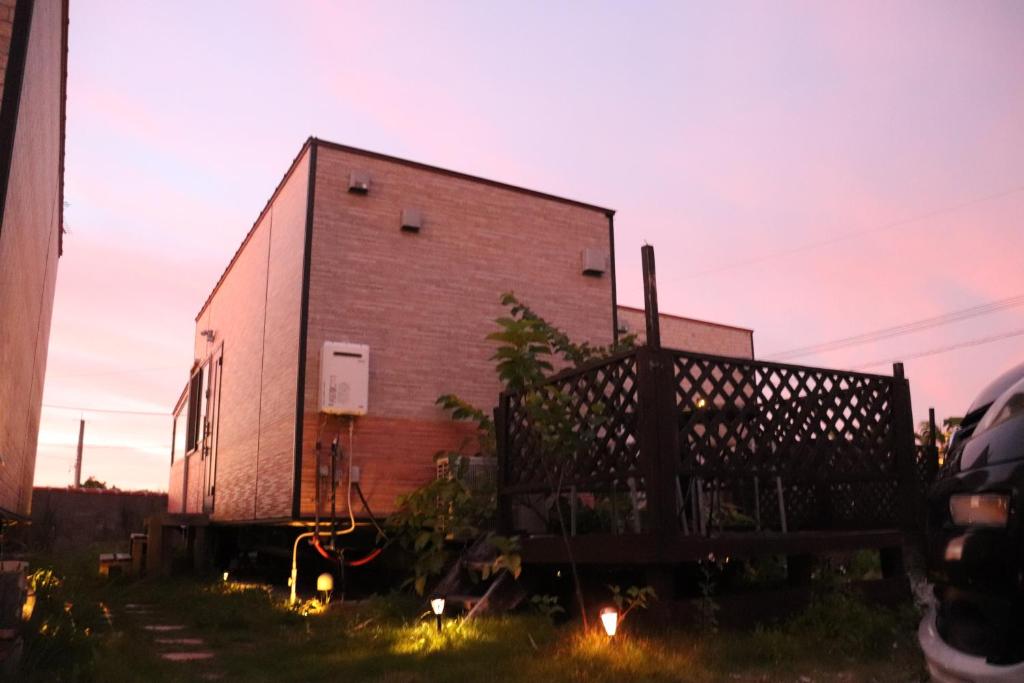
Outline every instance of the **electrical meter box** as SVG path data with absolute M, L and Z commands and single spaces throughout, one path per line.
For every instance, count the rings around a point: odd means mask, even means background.
M 323 344 L 321 355 L 320 375 L 319 412 L 337 415 L 366 415 L 368 402 L 369 364 L 369 345 L 328 341 Z

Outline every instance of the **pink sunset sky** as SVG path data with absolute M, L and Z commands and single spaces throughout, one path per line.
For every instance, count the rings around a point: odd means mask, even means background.
M 58 276 L 36 475 L 37 486 L 71 484 L 79 416 L 87 420 L 84 472 L 123 488 L 167 489 L 172 408 L 191 366 L 194 316 L 304 140 L 311 135 L 615 208 L 619 302 L 642 306 L 639 249 L 645 241 L 656 246 L 661 311 L 754 328 L 757 357 L 1024 295 L 1024 4 L 1017 2 L 654 3 L 536 2 L 277 3 L 241 2 L 109 3 L 71 2 L 66 170 L 65 249 Z M 891 372 L 891 360 L 905 358 L 917 416 L 959 414 L 991 376 L 1024 359 L 1024 304 L 874 343 L 794 358 L 797 363 Z M 1002 339 L 915 358 L 925 352 L 998 336 Z

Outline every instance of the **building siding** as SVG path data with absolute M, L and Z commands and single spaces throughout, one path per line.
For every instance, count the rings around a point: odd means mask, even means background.
M 184 513 L 185 461 L 185 457 L 179 457 L 171 464 L 167 500 L 167 511 L 171 513 Z
M 453 392 L 490 412 L 500 390 L 491 358 L 495 346 L 484 338 L 494 329 L 494 320 L 505 312 L 498 300 L 502 292 L 513 291 L 538 312 L 576 338 L 606 345 L 612 340 L 612 274 L 592 278 L 581 274 L 580 251 L 588 247 L 610 250 L 608 217 L 603 210 L 579 206 L 506 188 L 322 145 L 318 153 L 310 272 L 303 430 L 301 515 L 314 514 L 314 445 L 319 425 L 317 411 L 320 348 L 325 340 L 362 343 L 370 345 L 369 414 L 356 421 L 354 452 L 364 489 L 376 514 L 392 511 L 396 497 L 434 477 L 433 455 L 438 451 L 459 448 L 468 433 L 464 425 L 454 425 L 434 403 L 440 394 Z M 372 180 L 369 195 L 347 193 L 349 173 L 355 170 L 368 172 Z M 418 234 L 400 231 L 402 209 L 419 209 L 425 221 Z M 348 448 L 347 429 L 335 418 L 324 428 L 327 437 L 341 429 L 343 445 Z
M 663 347 L 708 354 L 744 358 L 753 358 L 752 330 L 664 314 L 659 315 L 661 342 Z M 618 317 L 620 330 L 637 335 L 637 344 L 644 344 L 646 337 L 646 321 L 644 311 L 630 307 L 618 306 Z
M 66 5 L 59 0 L 36 0 L 29 32 L 13 144 L 2 153 L 11 153 L 0 230 L 0 322 L 0 368 L 3 374 L 0 393 L 0 513 L 29 514 L 60 239 L 62 208 L 63 77 L 66 52 Z M 0 1 L 0 42 L 5 70 L 11 37 L 12 1 Z M 6 120 L 15 115 L 10 96 L 0 114 Z M 5 75 L 5 86 L 14 82 Z
M 223 359 L 219 415 L 213 520 L 230 521 L 279 518 L 291 515 L 291 483 L 293 478 L 296 385 L 309 152 L 305 147 L 232 261 L 196 321 L 195 358 L 204 361 L 222 344 Z M 186 506 L 188 512 L 201 512 L 203 465 L 195 456 L 187 469 Z M 213 329 L 216 338 L 210 344 L 200 332 Z

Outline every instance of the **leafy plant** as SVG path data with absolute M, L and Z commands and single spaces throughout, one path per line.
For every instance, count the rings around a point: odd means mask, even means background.
M 962 421 L 962 417 L 951 416 L 944 419 L 941 423 L 936 425 L 935 441 L 938 450 L 940 464 L 944 461 L 952 435 L 960 425 Z M 915 432 L 915 437 L 918 444 L 925 445 L 929 444 L 931 440 L 931 426 L 929 421 L 923 421 L 919 423 L 917 432 Z
M 618 585 L 609 585 L 608 587 L 612 592 L 612 599 L 617 608 L 618 614 L 617 624 L 622 624 L 630 613 L 636 609 L 647 609 L 651 603 L 657 599 L 657 594 L 652 586 L 630 586 L 623 592 Z
M 606 422 L 604 402 L 595 400 L 582 415 L 574 409 L 571 399 L 546 382 L 557 364 L 575 366 L 633 346 L 635 336 L 629 335 L 610 348 L 573 342 L 567 333 L 552 325 L 509 292 L 502 295 L 500 300 L 510 313 L 495 320 L 499 329 L 486 337 L 498 345 L 493 356 L 497 374 L 506 391 L 518 393 L 526 410 L 542 470 L 555 499 L 553 506 L 569 559 L 582 619 L 586 628 L 587 618 L 577 567 L 568 541 L 569 532 L 559 499 L 564 488 L 564 479 L 576 460 L 594 446 L 598 429 Z M 400 541 L 415 556 L 413 586 L 422 595 L 429 577 L 440 573 L 450 558 L 446 542 L 477 537 L 492 523 L 496 507 L 495 495 L 478 495 L 460 475 L 431 482 L 403 497 L 389 523 Z M 444 393 L 437 401 L 455 420 L 475 422 L 478 434 L 478 454 L 495 453 L 495 426 L 489 414 L 456 395 Z M 500 567 L 518 576 L 518 554 L 496 545 Z M 462 453 L 448 453 L 450 472 L 465 464 Z M 492 544 L 501 543 L 500 537 L 491 537 Z
M 630 337 L 612 347 L 600 347 L 572 341 L 567 334 L 549 323 L 509 292 L 502 296 L 501 303 L 508 308 L 510 315 L 497 319 L 499 330 L 487 336 L 499 345 L 493 357 L 499 377 L 507 391 L 518 393 L 527 416 L 531 439 L 536 447 L 536 455 L 548 487 L 555 497 L 553 506 L 572 575 L 576 597 L 584 627 L 588 628 L 588 617 L 576 563 L 569 540 L 569 531 L 562 506 L 559 502 L 567 474 L 573 471 L 577 460 L 593 448 L 599 429 L 607 420 L 604 402 L 597 399 L 580 412 L 573 406 L 571 398 L 546 380 L 553 371 L 555 360 L 575 367 L 632 345 L 634 339 Z
M 711 633 L 718 633 L 718 627 L 717 612 L 721 609 L 714 597 L 717 586 L 715 579 L 717 573 L 721 568 L 713 555 L 709 555 L 708 559 L 699 562 L 700 578 L 698 584 L 701 595 L 698 605 L 702 630 Z
M 397 511 L 389 517 L 388 525 L 393 536 L 414 557 L 412 577 L 408 581 L 421 596 L 430 577 L 440 574 L 451 559 L 450 542 L 467 543 L 479 537 L 493 522 L 495 503 L 493 486 L 467 481 L 464 475 L 466 467 L 465 456 L 457 453 L 442 453 L 437 458 L 447 458 L 451 476 L 434 480 L 399 498 Z
M 31 618 L 25 628 L 25 648 L 21 663 L 24 670 L 62 672 L 69 674 L 74 681 L 86 676 L 93 663 L 97 647 L 96 627 L 103 622 L 100 607 L 95 603 L 87 600 L 79 601 L 72 587 L 52 570 L 47 568 L 34 571 L 27 577 L 29 586 L 35 595 L 35 605 Z
M 491 534 L 488 538 L 488 542 L 498 553 L 493 561 L 482 569 L 482 579 L 487 580 L 491 575 L 496 575 L 502 571 L 508 571 L 516 580 L 520 576 L 522 567 L 522 560 L 518 541 L 518 537 L 506 537 L 495 534 Z
M 565 614 L 564 608 L 559 605 L 557 596 L 544 594 L 546 595 L 535 595 L 531 597 L 530 602 L 534 609 L 544 616 L 550 621 L 554 620 L 558 614 Z

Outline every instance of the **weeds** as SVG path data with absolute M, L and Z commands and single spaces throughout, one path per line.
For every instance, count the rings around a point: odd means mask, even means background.
M 31 618 L 24 628 L 24 649 L 21 664 L 23 670 L 39 676 L 56 672 L 69 672 L 73 678 L 87 677 L 92 668 L 98 641 L 97 630 L 104 627 L 103 611 L 98 603 L 80 599 L 63 578 L 50 569 L 38 569 L 29 575 L 28 582 L 35 595 L 35 605 Z
M 698 608 L 701 622 L 700 626 L 703 631 L 709 633 L 718 633 L 717 611 L 721 608 L 714 599 L 716 588 L 715 574 L 722 569 L 712 554 L 707 560 L 699 562 L 700 579 L 698 583 L 701 597 L 698 604 Z
M 440 635 L 431 619 L 422 619 L 423 601 L 402 593 L 357 602 L 334 602 L 324 612 L 302 616 L 287 608 L 283 596 L 261 587 L 189 580 L 144 580 L 133 583 L 96 581 L 57 572 L 37 572 L 33 576 L 38 598 L 22 681 L 146 680 L 159 682 L 188 679 L 189 671 L 179 664 L 158 659 L 151 638 L 125 619 L 123 605 L 128 602 L 148 604 L 166 620 L 185 624 L 190 636 L 200 637 L 216 655 L 216 667 L 226 680 L 275 681 L 365 680 L 370 681 L 455 681 L 487 679 L 490 683 L 536 681 L 691 681 L 740 680 L 791 681 L 806 673 L 815 680 L 913 680 L 922 667 L 912 640 L 917 617 L 911 609 L 891 610 L 870 606 L 843 592 L 825 593 L 803 613 L 785 623 L 744 632 L 723 629 L 714 637 L 680 630 L 645 636 L 626 631 L 611 639 L 595 630 L 582 634 L 576 626 L 556 627 L 549 618 L 561 608 L 552 596 L 532 601 L 539 614 L 446 620 Z M 716 565 L 709 560 L 703 566 L 710 617 L 715 618 Z M 619 590 L 621 612 L 653 597 L 641 588 Z M 115 632 L 104 624 L 99 601 L 110 604 L 115 614 Z

